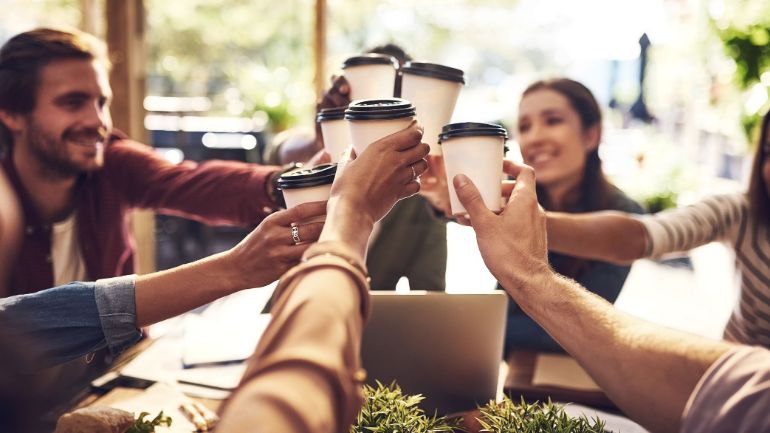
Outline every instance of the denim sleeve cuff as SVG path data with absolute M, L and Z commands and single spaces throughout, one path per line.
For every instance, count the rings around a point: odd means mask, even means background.
M 135 275 L 96 280 L 94 294 L 107 346 L 113 355 L 117 355 L 135 343 L 141 338 L 142 334 L 136 325 L 135 288 Z

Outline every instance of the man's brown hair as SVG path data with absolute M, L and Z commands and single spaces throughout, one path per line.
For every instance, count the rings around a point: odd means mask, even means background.
M 0 49 L 0 110 L 15 114 L 29 114 L 34 110 L 40 79 L 40 71 L 47 65 L 58 60 L 73 59 L 91 60 L 97 59 L 103 62 L 109 68 L 105 45 L 95 37 L 79 31 L 49 28 L 38 28 L 17 35 L 8 40 Z M 10 130 L 0 121 L 0 154 L 11 149 L 13 140 Z

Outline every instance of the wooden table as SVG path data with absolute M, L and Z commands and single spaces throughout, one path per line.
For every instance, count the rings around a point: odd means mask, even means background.
M 504 385 L 504 392 L 512 398 L 516 399 L 522 396 L 529 401 L 547 401 L 549 398 L 554 401 L 575 402 L 617 413 L 617 408 L 602 391 L 586 391 L 552 386 L 534 385 L 532 381 L 538 352 L 521 350 L 511 352 L 507 357 L 508 373 Z

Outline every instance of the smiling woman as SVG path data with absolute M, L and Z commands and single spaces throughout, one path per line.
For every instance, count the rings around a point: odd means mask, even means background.
M 537 197 L 544 209 L 577 213 L 609 209 L 640 213 L 643 209 L 607 180 L 602 170 L 598 149 L 601 141 L 602 123 L 601 110 L 592 93 L 582 84 L 567 77 L 532 83 L 524 92 L 519 107 L 518 140 L 524 162 L 534 168 L 537 176 Z M 612 302 L 617 298 L 631 267 L 581 259 L 549 252 L 549 262 L 557 272 L 574 279 L 593 292 Z M 560 347 L 514 303 L 511 304 L 506 336 L 506 351 L 515 348 L 531 348 L 539 350 L 560 351 Z

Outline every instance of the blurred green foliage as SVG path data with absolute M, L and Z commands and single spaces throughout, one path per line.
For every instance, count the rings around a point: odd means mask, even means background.
M 148 53 L 148 94 L 172 96 L 207 96 L 212 98 L 212 114 L 251 116 L 256 111 L 266 111 L 274 130 L 280 130 L 301 116 L 309 117 L 314 100 L 312 49 L 314 0 L 288 0 L 277 2 L 242 0 L 187 0 L 183 2 L 171 2 L 160 0 L 145 0 L 148 29 L 146 33 Z
M 735 76 L 741 88 L 746 89 L 755 83 L 760 81 L 763 72 L 770 70 L 770 23 L 765 24 L 756 24 L 744 29 L 730 27 L 719 32 L 727 53 L 736 62 L 736 69 Z
M 735 63 L 735 81 L 741 91 L 747 91 L 754 88 L 758 84 L 763 87 L 770 101 L 770 66 L 770 0 L 753 0 L 749 3 L 745 0 L 735 0 L 726 4 L 726 10 L 724 14 L 713 21 L 718 35 L 724 46 L 725 52 Z M 741 116 L 741 124 L 747 138 L 752 145 L 757 142 L 758 127 L 762 116 L 768 108 L 768 102 L 753 109 L 745 109 Z

